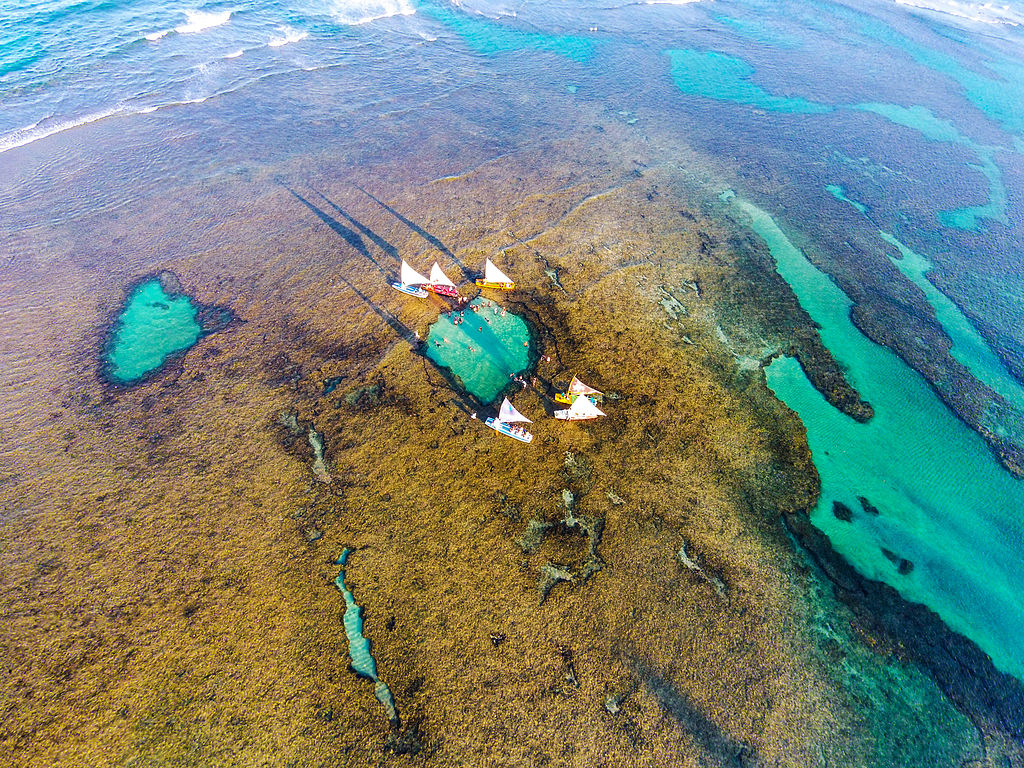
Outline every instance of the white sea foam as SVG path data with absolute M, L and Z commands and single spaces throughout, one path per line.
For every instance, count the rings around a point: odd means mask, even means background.
M 970 21 L 988 24 L 1018 26 L 1024 25 L 1024 7 L 1017 5 L 966 2 L 961 0 L 893 0 L 896 4 L 921 10 L 929 11 Z
M 415 14 L 416 10 L 412 0 L 331 0 L 329 12 L 334 19 L 340 23 L 348 25 L 362 25 L 380 19 L 396 16 L 410 15 Z
M 0 137 L 0 153 L 24 146 L 36 141 L 76 127 L 94 122 L 126 111 L 126 107 L 121 105 L 92 113 L 81 117 L 51 122 L 46 120 L 40 121 L 30 126 L 13 131 Z
M 155 32 L 149 33 L 144 36 L 146 40 L 153 42 L 161 39 L 168 34 L 172 30 L 163 30 Z
M 224 55 L 223 59 L 230 59 L 237 58 L 243 55 L 244 51 L 243 49 L 240 49 Z
M 185 11 L 187 19 L 187 23 L 177 27 L 174 30 L 180 34 L 187 34 L 196 33 L 225 24 L 228 22 L 232 14 L 232 10 L 209 12 L 194 10 Z
M 278 47 L 303 40 L 308 37 L 309 33 L 305 31 L 295 29 L 288 26 L 282 26 L 277 29 L 281 36 L 272 38 L 267 44 L 271 47 Z

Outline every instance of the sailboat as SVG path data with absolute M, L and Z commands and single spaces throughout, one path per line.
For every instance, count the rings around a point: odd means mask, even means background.
M 515 282 L 494 265 L 492 261 L 488 258 L 485 263 L 484 277 L 475 281 L 476 285 L 485 288 L 495 288 L 503 290 L 511 290 L 515 288 Z
M 419 298 L 426 298 L 428 294 L 421 286 L 429 282 L 427 278 L 416 271 L 403 259 L 400 274 L 400 281 L 392 281 L 390 284 L 393 288 L 411 296 Z
M 595 405 L 599 397 L 603 397 L 603 393 L 586 385 L 574 375 L 565 393 L 556 393 L 554 399 L 558 402 L 572 405 L 582 394 Z
M 607 415 L 598 408 L 590 398 L 585 396 L 581 397 L 577 396 L 568 409 L 558 410 L 554 411 L 554 417 L 558 419 L 567 420 L 587 420 L 601 417 Z
M 521 427 L 515 426 L 516 422 L 532 423 L 532 421 L 517 411 L 506 397 L 501 404 L 498 417 L 491 417 L 486 419 L 485 424 L 496 431 L 514 439 L 527 443 L 532 443 L 534 436 Z
M 426 290 L 432 291 L 437 294 L 455 298 L 459 297 L 459 293 L 455 285 L 444 273 L 437 262 L 435 261 L 431 269 L 429 282 L 425 286 Z

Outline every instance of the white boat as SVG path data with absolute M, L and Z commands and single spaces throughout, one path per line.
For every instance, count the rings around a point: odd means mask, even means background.
M 420 298 L 426 298 L 428 294 L 421 286 L 430 282 L 427 278 L 416 271 L 403 259 L 400 274 L 400 281 L 390 283 L 392 287 L 408 295 Z
M 429 282 L 425 287 L 428 290 L 438 294 L 455 298 L 460 295 L 455 285 L 445 274 L 436 261 L 431 268 Z
M 515 288 L 515 282 L 503 272 L 488 258 L 485 262 L 484 277 L 475 281 L 477 286 L 488 288 L 495 288 L 503 290 L 511 290 Z
M 586 385 L 574 375 L 565 393 L 556 393 L 555 397 L 555 401 L 567 404 L 572 404 L 582 395 L 596 405 L 598 398 L 604 397 L 602 392 Z
M 485 425 L 504 435 L 526 443 L 531 443 L 535 437 L 523 428 L 514 425 L 519 422 L 532 423 L 532 421 L 517 411 L 506 397 L 503 401 L 497 418 L 493 417 L 486 419 Z
M 606 416 L 606 414 L 597 407 L 589 397 L 585 396 L 577 396 L 568 409 L 558 410 L 554 412 L 554 417 L 558 419 L 567 420 L 587 420 Z

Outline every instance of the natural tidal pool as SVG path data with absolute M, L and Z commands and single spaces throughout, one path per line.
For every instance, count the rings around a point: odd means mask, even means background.
M 868 340 L 850 321 L 851 300 L 795 247 L 766 212 L 745 201 L 731 198 L 772 251 L 780 274 L 789 283 L 811 318 L 821 326 L 821 337 L 834 356 L 846 366 L 851 382 L 874 408 L 875 416 L 867 423 L 857 423 L 828 404 L 810 384 L 795 358 L 779 358 L 767 368 L 767 382 L 776 395 L 799 415 L 807 429 L 807 437 L 821 481 L 821 497 L 810 518 L 828 536 L 836 550 L 862 574 L 893 586 L 907 599 L 929 606 L 952 628 L 976 642 L 1000 669 L 1024 680 L 1024 613 L 1020 596 L 1024 589 L 1024 567 L 1020 561 L 1024 532 L 1018 511 L 1024 507 L 1024 488 L 998 463 L 978 435 L 952 414 L 923 379 L 892 352 Z M 839 518 L 832 510 L 837 501 L 850 511 L 849 520 Z
M 442 315 L 431 327 L 426 341 L 428 358 L 440 366 L 447 368 L 461 383 L 464 389 L 485 404 L 494 401 L 515 375 L 527 370 L 530 360 L 530 333 L 527 324 L 519 317 L 494 302 L 478 296 L 464 308 Z
M 132 291 L 116 321 L 116 328 L 110 341 L 105 359 L 109 377 L 117 383 L 126 384 L 135 382 L 161 367 L 169 357 L 190 348 L 202 335 L 203 329 L 199 321 L 199 308 L 188 296 L 178 293 L 169 293 L 160 279 L 155 277 L 140 284 Z
M 352 592 L 345 584 L 345 569 L 353 549 L 346 548 L 334 564 L 342 567 L 334 583 L 343 596 L 345 603 L 343 623 L 349 646 L 349 655 L 352 668 L 357 674 L 375 683 L 375 696 L 385 708 L 389 721 L 397 722 L 398 717 L 390 689 L 378 676 L 376 662 L 371 653 L 370 642 L 363 634 L 362 609 L 356 602 Z

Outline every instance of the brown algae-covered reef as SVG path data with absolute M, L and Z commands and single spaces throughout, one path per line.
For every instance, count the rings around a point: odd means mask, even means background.
M 830 400 L 856 417 L 864 408 L 759 243 L 717 213 L 694 172 L 634 139 L 626 126 L 611 124 L 599 132 L 514 153 L 459 176 L 429 181 L 421 172 L 392 170 L 362 184 L 307 175 L 288 186 L 235 180 L 195 195 L 194 208 L 228 190 L 245 199 L 256 229 L 286 217 L 259 264 L 227 234 L 212 254 L 163 260 L 203 302 L 230 307 L 244 321 L 180 359 L 181 373 L 111 394 L 88 376 L 96 362 L 86 354 L 58 361 L 62 416 L 29 413 L 25 421 L 60 449 L 18 444 L 16 473 L 4 478 L 5 507 L 47 511 L 3 522 L 17 557 L 6 564 L 2 744 L 18 765 L 115 764 L 430 765 L 959 765 L 985 754 L 977 730 L 931 680 L 834 597 L 823 573 L 795 547 L 779 517 L 810 508 L 818 483 L 799 421 L 765 386 L 763 365 L 780 353 L 795 355 Z M 528 322 L 540 357 L 515 405 L 535 421 L 529 447 L 498 436 L 470 417 L 472 404 L 416 345 L 448 303 L 401 298 L 384 280 L 397 267 L 388 249 L 451 269 L 496 257 L 521 289 L 485 295 Z M 358 603 L 377 670 L 393 695 L 397 718 L 388 719 L 366 680 L 349 670 L 337 560 L 348 549 L 344 584 Z M 547 417 L 550 395 L 576 372 L 608 394 L 606 420 L 565 424 Z M 66 460 L 78 468 L 73 478 L 55 471 Z M 302 269 L 286 257 L 302 250 Z M 153 212 L 153 228 L 170 226 Z

